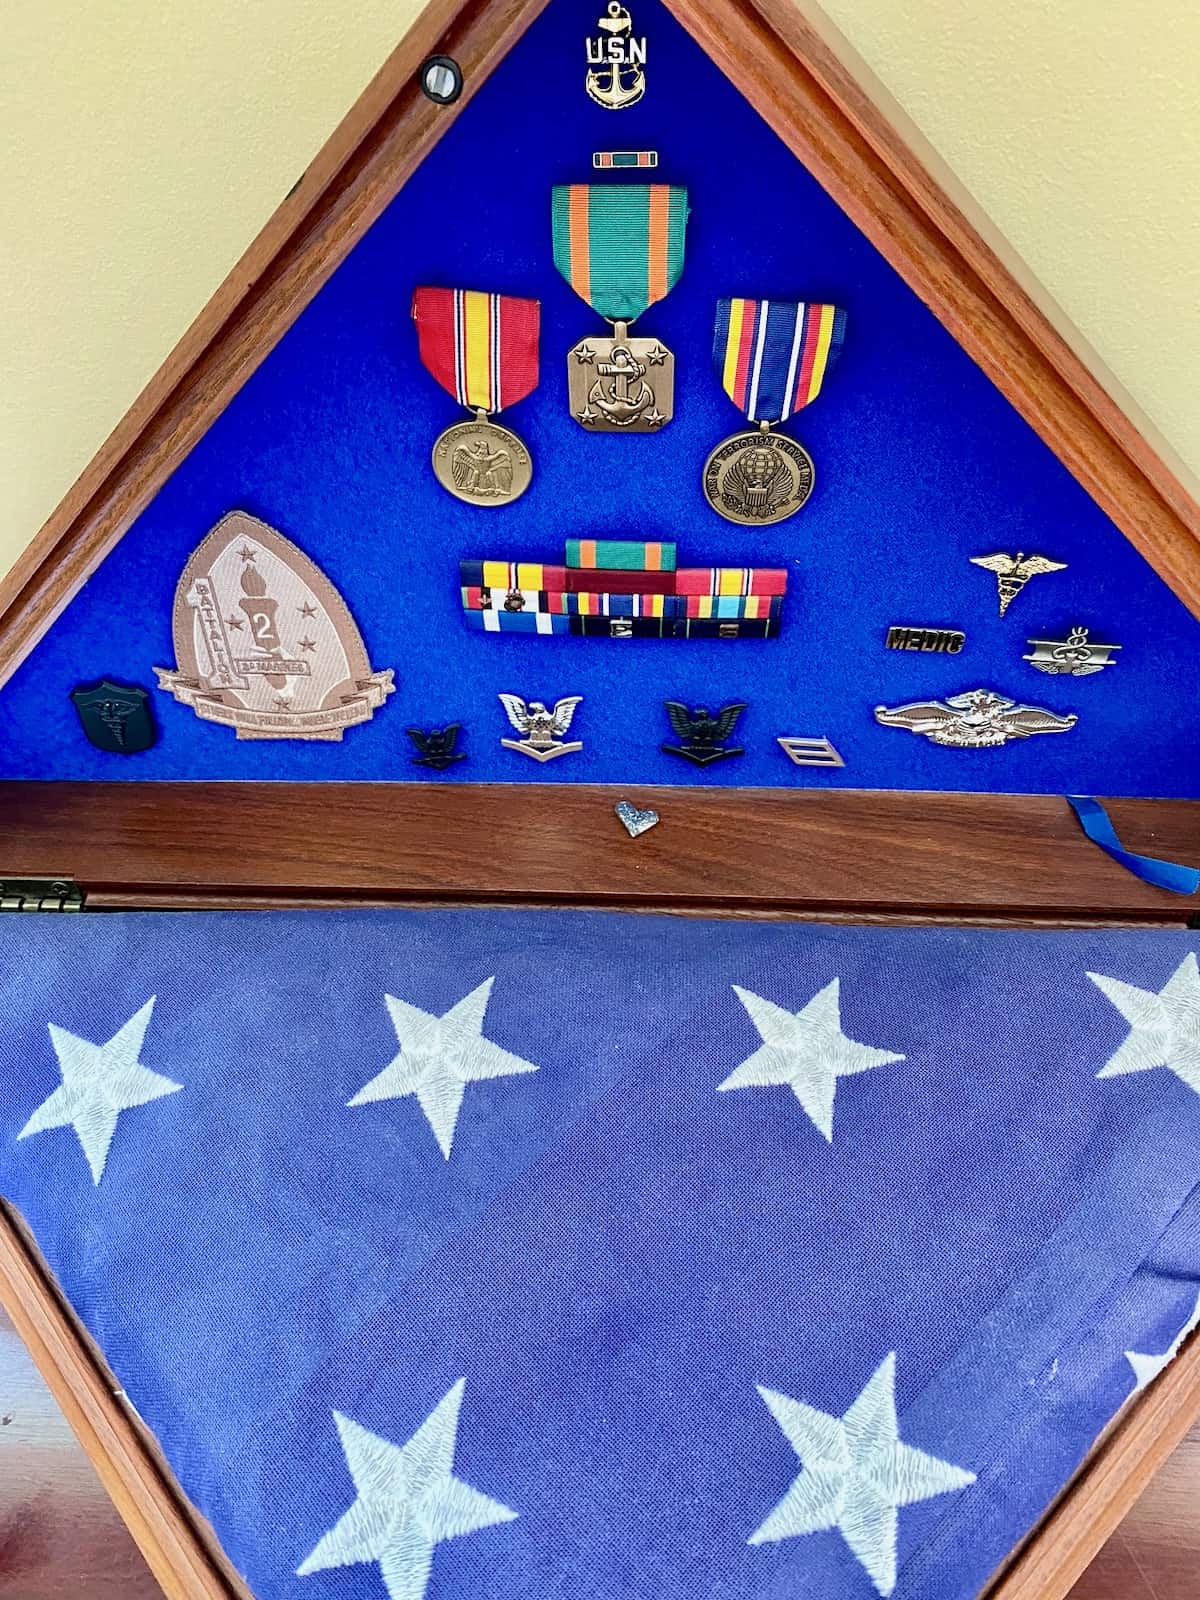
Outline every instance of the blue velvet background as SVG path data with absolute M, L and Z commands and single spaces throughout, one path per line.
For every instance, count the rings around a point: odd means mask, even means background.
M 634 23 L 649 41 L 647 98 L 617 115 L 591 104 L 583 90 L 584 41 L 596 24 L 598 0 L 554 0 L 380 220 L 175 475 L 0 696 L 0 776 L 34 778 L 422 779 L 403 729 L 461 719 L 469 759 L 444 775 L 448 781 L 753 784 L 1199 795 L 1200 667 L 1197 623 L 876 252 L 663 9 L 641 0 Z M 264 518 L 303 547 L 343 592 L 364 633 L 373 668 L 395 667 L 398 692 L 375 719 L 337 745 L 241 742 L 155 691 L 162 742 L 134 758 L 102 753 L 86 744 L 67 694 L 102 675 L 153 684 L 153 665 L 174 665 L 169 611 L 185 558 L 223 513 L 238 506 Z M 589 437 L 567 416 L 565 354 L 576 338 L 603 325 L 554 271 L 550 246 L 550 185 L 592 177 L 593 149 L 649 147 L 660 151 L 659 178 L 688 184 L 693 207 L 683 281 L 643 322 L 677 352 L 677 417 L 658 437 Z M 675 538 L 681 565 L 787 564 L 793 572 L 780 640 L 730 643 L 506 638 L 468 634 L 458 617 L 457 562 L 464 556 L 558 561 L 568 535 Z M 795 520 L 758 531 L 727 524 L 704 503 L 699 474 L 706 452 L 742 420 L 716 384 L 709 357 L 715 299 L 725 293 L 826 298 L 848 308 L 846 351 L 818 401 L 790 426 L 817 461 L 817 491 Z M 420 366 L 408 306 L 415 283 L 477 286 L 542 298 L 542 386 L 504 416 L 533 449 L 535 484 L 513 507 L 463 507 L 436 485 L 428 461 L 434 437 L 462 414 Z M 873 722 L 873 705 L 948 695 L 982 684 L 1081 718 L 1073 732 L 984 751 L 945 750 Z M 750 702 L 738 732 L 748 754 L 702 772 L 660 753 L 664 699 Z M 500 689 L 542 699 L 583 694 L 575 729 L 585 749 L 545 768 L 504 750 Z M 1028 636 L 1060 636 L 1076 621 L 1124 647 L 1114 667 L 1090 679 L 1046 678 L 1021 661 Z M 966 558 L 994 551 L 1038 551 L 1068 563 L 1068 571 L 1034 579 L 1000 620 L 993 577 Z M 891 623 L 963 627 L 968 645 L 955 659 L 885 651 L 882 638 Z M 832 773 L 792 767 L 774 742 L 782 734 L 828 735 L 847 761 Z

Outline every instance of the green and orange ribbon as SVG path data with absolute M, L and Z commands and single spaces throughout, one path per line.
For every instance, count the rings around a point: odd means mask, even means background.
M 682 273 L 688 205 L 686 188 L 663 184 L 555 185 L 552 195 L 553 250 L 555 265 L 579 295 L 603 317 L 614 322 L 629 322 L 669 292 Z

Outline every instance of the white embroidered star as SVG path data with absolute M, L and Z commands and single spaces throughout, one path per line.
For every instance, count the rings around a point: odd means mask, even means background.
M 296 1570 L 300 1578 L 322 1570 L 368 1562 L 378 1562 L 390 1600 L 423 1600 L 432 1566 L 434 1547 L 443 1541 L 515 1519 L 519 1514 L 452 1475 L 460 1406 L 465 1388 L 465 1378 L 454 1386 L 403 1447 L 395 1445 L 337 1412 L 333 1412 L 347 1464 L 357 1491 L 357 1499 Z
M 1200 1327 L 1200 1296 L 1198 1296 L 1194 1311 L 1166 1352 L 1159 1356 L 1126 1350 L 1125 1354 L 1133 1369 L 1136 1380 L 1135 1393 L 1141 1391 L 1172 1362 L 1192 1332 Z
M 892 1353 L 886 1357 L 843 1417 L 832 1416 L 760 1385 L 758 1391 L 801 1461 L 802 1471 L 748 1542 L 754 1545 L 837 1528 L 881 1595 L 893 1593 L 897 1572 L 897 1508 L 962 1488 L 975 1481 L 975 1475 L 899 1441 L 894 1392 L 896 1357 Z
M 55 1128 L 73 1126 L 89 1164 L 95 1184 L 99 1185 L 120 1114 L 179 1090 L 183 1086 L 145 1067 L 138 1059 L 156 998 L 152 997 L 106 1044 L 96 1045 L 52 1024 L 47 1026 L 59 1063 L 63 1083 L 34 1112 L 17 1139 Z
M 864 1045 L 848 1038 L 840 1029 L 839 978 L 835 978 L 795 1014 L 734 984 L 734 990 L 749 1014 L 764 1043 L 718 1086 L 720 1090 L 788 1084 L 817 1129 L 832 1143 L 836 1079 L 906 1059 L 903 1055 Z
M 1200 1094 L 1200 974 L 1195 953 L 1188 953 L 1160 992 L 1144 990 L 1119 980 L 1092 973 L 1087 974 L 1131 1025 L 1128 1035 L 1097 1076 L 1102 1078 L 1166 1067 L 1190 1088 Z
M 388 994 L 385 999 L 400 1046 L 399 1053 L 347 1103 L 352 1106 L 415 1095 L 445 1157 L 448 1161 L 467 1082 L 538 1071 L 537 1066 L 482 1038 L 482 1026 L 494 978 L 489 978 L 439 1018 Z

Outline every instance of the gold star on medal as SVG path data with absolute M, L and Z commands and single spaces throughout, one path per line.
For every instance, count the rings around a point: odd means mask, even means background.
M 585 343 L 582 343 L 571 352 L 574 356 L 579 364 L 586 364 L 594 361 L 595 351 L 591 346 Z
M 643 419 L 648 426 L 658 426 L 667 420 L 665 415 L 656 406 L 646 413 Z
M 596 420 L 598 414 L 589 405 L 585 405 L 584 409 L 577 413 L 579 419 L 583 424 L 588 425 Z
M 668 353 L 661 345 L 656 342 L 653 348 L 646 352 L 646 358 L 651 365 L 661 365 L 665 363 Z

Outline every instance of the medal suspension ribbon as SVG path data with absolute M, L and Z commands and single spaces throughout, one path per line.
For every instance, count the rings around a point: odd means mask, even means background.
M 411 310 L 416 326 L 421 361 L 438 383 L 462 404 L 474 410 L 494 414 L 526 397 L 538 383 L 540 304 L 535 300 L 478 291 L 421 286 L 414 290 Z
M 556 267 L 581 297 L 606 320 L 625 325 L 669 292 L 682 273 L 688 205 L 686 188 L 664 184 L 556 185 L 552 192 L 553 255 Z
M 781 422 L 817 398 L 825 378 L 840 355 L 845 336 L 846 311 L 827 303 L 762 300 L 735 297 L 718 300 L 714 336 L 714 366 L 725 392 L 750 420 L 761 425 Z

